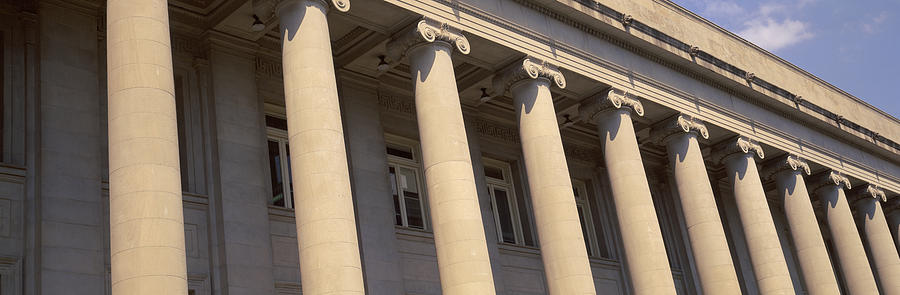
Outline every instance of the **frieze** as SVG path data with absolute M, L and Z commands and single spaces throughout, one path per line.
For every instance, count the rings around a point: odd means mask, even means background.
M 387 110 L 403 113 L 411 115 L 415 115 L 416 113 L 415 104 L 413 100 L 403 98 L 398 96 L 383 94 L 378 94 L 378 104 L 383 108 Z
M 583 162 L 590 163 L 598 163 L 600 160 L 601 150 L 598 148 L 584 146 L 571 144 L 563 144 L 564 151 L 567 158 Z
M 475 119 L 475 125 L 477 132 L 481 135 L 498 139 L 511 143 L 518 144 L 520 141 L 518 132 L 516 128 L 506 126 L 495 122 L 482 119 Z
M 260 57 L 256 57 L 256 74 L 266 76 L 272 77 L 283 78 L 283 70 L 281 62 L 265 59 Z

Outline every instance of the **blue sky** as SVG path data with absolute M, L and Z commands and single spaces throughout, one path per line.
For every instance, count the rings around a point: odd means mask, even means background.
M 672 0 L 676 3 L 700 15 L 840 88 L 900 119 L 900 0 L 688 0 Z

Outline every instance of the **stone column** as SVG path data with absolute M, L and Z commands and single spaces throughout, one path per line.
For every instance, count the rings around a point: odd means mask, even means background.
M 290 149 L 298 246 L 303 294 L 364 294 L 363 279 L 347 160 L 326 13 L 331 4 L 323 0 L 282 0 L 277 7 L 281 30 L 286 111 Z M 349 10 L 349 3 L 343 0 L 331 0 L 339 11 Z
M 107 2 L 108 56 L 108 101 L 110 204 L 111 290 L 113 294 L 187 294 L 186 265 L 181 187 L 174 84 L 167 6 L 166 0 L 111 0 Z
M 758 286 L 761 294 L 793 294 L 795 291 L 773 219 L 759 175 L 754 158 L 754 153 L 763 159 L 764 153 L 761 146 L 745 137 L 738 137 L 727 141 L 714 149 L 719 151 L 715 157 L 725 164 L 728 177 L 731 185 L 750 254 L 751 262 Z
M 895 246 L 900 248 L 900 198 L 896 197 L 887 203 L 884 209 L 886 213 L 888 224 L 889 229 L 894 238 Z
M 881 203 L 887 201 L 884 191 L 870 184 L 858 188 L 850 193 L 859 199 L 854 204 L 860 219 L 862 219 L 862 229 L 865 234 L 879 280 L 881 291 L 888 295 L 895 295 L 900 294 L 900 257 L 895 246 L 886 222 L 885 216 L 882 210 Z
M 541 252 L 550 294 L 595 294 L 593 279 L 575 201 L 572 184 L 560 135 L 557 118 L 550 91 L 551 81 L 560 88 L 565 88 L 565 79 L 558 69 L 542 61 L 527 57 L 520 63 L 516 63 L 495 77 L 493 90 L 503 92 L 510 91 L 514 99 L 518 122 L 522 148 L 539 240 L 541 247 Z
M 443 294 L 453 295 L 462 294 L 495 294 L 491 267 L 478 199 L 466 134 L 451 57 L 453 46 L 463 54 L 469 53 L 469 43 L 461 33 L 447 25 L 428 20 L 422 20 L 416 24 L 415 28 L 404 32 L 394 38 L 388 45 L 388 49 L 396 61 L 405 55 L 409 57 L 411 75 L 414 80 L 417 119 L 425 170 L 425 177 Z
M 619 90 L 611 89 L 589 99 L 580 106 L 581 117 L 589 120 L 597 125 L 605 161 L 607 168 L 624 246 L 628 270 L 636 294 L 676 294 L 675 287 L 659 224 L 642 161 L 631 117 L 632 110 L 640 116 L 644 114 L 641 102 Z
M 701 121 L 682 114 L 667 120 L 652 128 L 651 137 L 667 147 L 670 169 L 672 169 L 681 204 L 693 254 L 700 280 L 700 284 L 704 294 L 739 294 L 741 290 L 723 227 L 698 141 L 697 136 L 708 138 L 709 134 L 706 127 Z
M 820 199 L 824 203 L 826 220 L 838 258 L 848 290 L 853 294 L 876 294 L 878 291 L 874 276 L 870 267 L 862 241 L 848 203 L 844 188 L 850 188 L 850 183 L 848 179 L 836 171 L 828 171 L 820 175 L 815 176 L 813 184 L 814 190 Z
M 809 175 L 810 169 L 805 161 L 794 155 L 788 155 L 777 159 L 764 169 L 766 177 L 775 179 L 778 196 L 782 202 L 783 207 L 806 287 L 809 294 L 840 294 L 839 286 L 836 279 L 815 212 L 812 205 L 803 174 Z

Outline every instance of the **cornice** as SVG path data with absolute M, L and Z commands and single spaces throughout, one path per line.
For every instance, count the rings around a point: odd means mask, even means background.
M 623 37 L 634 38 L 624 34 L 614 36 L 594 27 L 558 14 L 562 23 L 633 52 L 639 56 L 655 61 L 662 60 L 660 64 L 722 91 L 763 107 L 767 111 L 785 118 L 812 131 L 825 133 L 837 140 L 843 140 L 851 150 L 872 153 L 880 158 L 863 162 L 834 153 L 828 148 L 800 138 L 781 138 L 782 133 L 769 131 L 778 129 L 764 123 L 748 120 L 723 119 L 729 115 L 714 111 L 701 114 L 701 119 L 735 133 L 750 134 L 777 148 L 792 152 L 799 152 L 807 159 L 832 169 L 840 169 L 864 181 L 877 182 L 895 191 L 900 191 L 900 178 L 873 168 L 873 161 L 887 161 L 893 164 L 900 163 L 895 156 L 900 150 L 893 151 L 886 149 L 886 145 L 878 146 L 864 143 L 855 135 L 832 128 L 821 119 L 826 117 L 805 106 L 805 101 L 795 95 L 793 109 L 782 106 L 768 106 L 757 97 L 767 98 L 791 102 L 786 98 L 776 98 L 748 88 L 737 91 L 739 83 L 745 83 L 744 77 L 715 67 L 709 63 L 696 67 L 662 59 L 657 51 L 653 53 L 623 41 Z M 707 108 L 711 104 L 705 100 L 603 59 L 593 54 L 554 40 L 534 31 L 479 9 L 469 4 L 446 0 L 384 0 L 389 3 L 417 14 L 456 24 L 461 28 L 486 39 L 529 55 L 550 60 L 559 65 L 593 80 L 617 87 L 640 86 L 633 91 L 663 106 L 679 111 Z M 541 13 L 550 14 L 554 12 L 525 0 L 513 0 Z M 699 69 L 711 70 L 718 75 L 701 74 Z M 735 82 L 722 82 L 719 75 Z M 795 114 L 801 114 L 802 119 L 791 119 Z M 695 54 L 702 55 L 703 50 L 693 50 Z M 756 130 L 770 130 L 761 134 Z M 600 18 L 604 24 L 608 19 Z M 625 81 L 620 76 L 628 77 Z M 727 113 L 735 113 L 729 109 Z M 620 23 L 617 18 L 614 23 Z
M 771 161 L 764 166 L 760 173 L 764 179 L 774 179 L 779 174 L 783 172 L 810 175 L 811 171 L 809 164 L 799 156 L 791 154 L 786 154 Z
M 644 111 L 642 103 L 634 96 L 625 91 L 613 88 L 609 88 L 585 100 L 579 107 L 579 116 L 587 121 L 595 124 L 600 115 L 608 111 L 622 109 L 629 111 L 633 110 L 638 116 L 644 116 Z
M 423 44 L 432 43 L 440 43 L 455 47 L 461 54 L 468 54 L 471 49 L 468 39 L 464 36 L 460 30 L 448 24 L 431 19 L 423 18 L 412 27 L 404 29 L 390 39 L 386 46 L 388 54 L 393 60 L 400 60 L 413 48 Z
M 553 83 L 558 87 L 562 89 L 566 88 L 566 82 L 565 78 L 558 68 L 545 61 L 532 57 L 527 57 L 520 61 L 512 64 L 499 72 L 494 78 L 493 83 L 495 94 L 502 95 L 508 91 L 516 84 L 522 81 L 527 80 L 543 79 Z
M 659 145 L 665 145 L 668 141 L 672 139 L 673 135 L 692 133 L 705 139 L 709 139 L 709 132 L 704 122 L 689 115 L 681 113 L 660 122 L 651 127 L 650 135 L 651 141 L 652 141 Z

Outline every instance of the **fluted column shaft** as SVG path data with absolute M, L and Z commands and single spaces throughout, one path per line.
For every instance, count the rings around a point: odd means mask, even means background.
M 602 95 L 599 102 L 593 102 L 604 106 L 592 108 L 597 112 L 581 116 L 591 118 L 597 125 L 603 154 L 609 177 L 624 247 L 628 270 L 636 294 L 676 294 L 674 283 L 660 228 L 635 134 L 630 109 L 623 106 L 627 104 L 635 108 L 637 113 L 642 114 L 642 108 L 636 100 L 611 91 Z M 582 105 L 582 113 L 591 110 L 590 106 Z M 609 100 L 618 100 L 619 107 L 615 107 L 616 103 Z
M 541 255 L 545 269 L 550 294 L 595 294 L 595 288 L 575 201 L 572 185 L 550 90 L 550 79 L 542 76 L 520 80 L 509 88 L 513 95 L 519 126 L 519 130 L 538 235 L 541 247 Z M 536 63 L 530 63 L 532 59 L 525 59 L 525 66 L 544 67 L 547 73 L 559 73 L 555 69 Z M 525 71 L 522 65 L 516 65 L 515 71 Z M 565 85 L 558 83 L 561 88 Z
M 363 279 L 345 146 L 326 15 L 328 7 L 326 2 L 315 0 L 286 0 L 279 3 L 278 10 L 282 42 L 285 101 L 290 149 L 297 234 L 303 294 L 364 294 Z
M 834 172 L 826 172 L 819 181 L 823 182 L 822 186 L 815 191 L 824 204 L 827 223 L 831 234 L 834 247 L 838 257 L 844 279 L 851 294 L 875 294 L 879 292 L 864 249 L 860 235 L 853 217 L 843 188 L 850 185 L 849 180 Z
M 719 150 L 724 150 L 738 146 L 747 147 L 745 151 L 735 151 L 723 159 L 734 196 L 741 221 L 753 268 L 760 294 L 791 294 L 795 292 L 786 261 L 781 246 L 774 222 L 759 175 L 752 150 L 757 151 L 762 158 L 761 147 L 742 138 L 735 143 L 729 142 L 727 147 L 720 147 Z
M 459 33 L 428 20 L 422 20 L 410 35 L 403 36 L 389 44 L 390 48 L 397 47 L 409 57 L 411 75 L 414 81 L 416 113 L 421 144 L 430 212 L 443 294 L 452 295 L 485 294 L 495 294 L 491 267 L 466 134 L 451 56 L 452 52 L 451 40 L 456 40 L 456 46 L 463 54 L 468 52 L 468 44 L 463 45 L 464 39 Z
M 870 185 L 864 189 L 871 192 L 863 193 L 863 197 L 855 203 L 857 213 L 862 220 L 862 229 L 865 234 L 882 290 L 884 294 L 891 295 L 900 294 L 900 257 L 894 244 L 893 239 L 888 228 L 881 204 L 884 199 L 884 192 L 877 189 Z
M 111 284 L 113 294 L 187 294 L 187 289 L 182 197 L 173 74 L 167 2 L 160 0 L 110 0 L 107 4 L 108 91 L 110 214 Z
M 841 294 L 816 216 L 814 211 L 803 175 L 809 171 L 806 163 L 793 156 L 789 156 L 776 162 L 778 171 L 774 175 L 778 195 L 781 199 L 793 242 L 802 271 L 804 281 L 808 292 L 813 295 L 824 294 Z M 794 161 L 796 168 L 784 167 L 790 165 L 789 161 Z
M 740 294 L 741 290 L 712 189 L 697 138 L 698 134 L 708 136 L 705 125 L 686 116 L 681 115 L 662 126 L 654 127 L 653 133 L 661 133 L 668 152 L 669 166 L 672 170 L 680 201 L 702 289 L 704 294 Z

